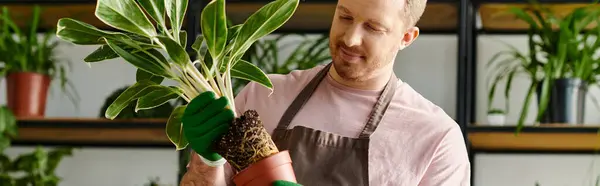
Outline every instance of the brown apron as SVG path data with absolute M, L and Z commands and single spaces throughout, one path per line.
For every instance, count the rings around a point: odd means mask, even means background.
M 321 82 L 326 76 L 331 64 L 331 62 L 317 74 L 299 94 L 283 115 L 279 123 L 272 136 L 274 141 L 280 150 L 288 150 L 292 159 L 294 169 L 298 183 L 307 186 L 328 185 L 326 186 L 343 185 L 369 185 L 368 163 L 369 143 L 370 135 L 375 131 L 390 103 L 395 92 L 397 80 L 395 74 L 393 74 L 379 97 L 363 130 L 357 138 L 344 137 L 336 134 L 313 129 L 298 125 L 291 129 L 287 129 L 296 114 L 308 100 Z

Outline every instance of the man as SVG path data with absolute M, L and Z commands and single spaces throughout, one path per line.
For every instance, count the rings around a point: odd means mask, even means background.
M 330 51 L 333 59 L 331 64 L 306 70 L 298 70 L 286 75 L 270 75 L 274 88 L 274 93 L 255 83 L 248 84 L 235 99 L 238 115 L 251 108 L 260 114 L 261 120 L 280 150 L 288 150 L 291 155 L 296 176 L 299 184 L 310 186 L 315 185 L 379 185 L 426 186 L 464 186 L 470 184 L 470 165 L 460 128 L 443 110 L 420 95 L 406 83 L 396 78 L 393 67 L 397 52 L 410 45 L 419 36 L 419 30 L 415 25 L 425 9 L 426 0 L 338 0 L 330 32 Z M 225 108 L 226 98 L 216 98 L 210 91 L 192 100 L 183 117 L 184 131 L 194 152 L 189 168 L 182 181 L 181 185 L 224 185 L 231 180 L 231 169 L 218 154 L 210 150 L 211 142 L 227 131 L 227 125 L 233 118 L 233 111 Z

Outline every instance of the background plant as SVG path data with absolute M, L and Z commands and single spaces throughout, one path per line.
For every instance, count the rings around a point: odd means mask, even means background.
M 274 31 L 287 21 L 295 11 L 299 0 L 278 0 L 268 3 L 250 16 L 243 24 L 227 27 L 224 0 L 211 0 L 201 13 L 201 23 L 202 35 L 197 36 L 192 46 L 196 56 L 194 60 L 185 50 L 188 35 L 182 27 L 188 1 L 184 0 L 160 0 L 138 1 L 98 0 L 95 13 L 97 18 L 121 32 L 101 30 L 89 24 L 69 18 L 63 18 L 58 21 L 57 37 L 72 43 L 82 45 L 99 45 L 98 49 L 86 57 L 84 61 L 91 63 L 119 57 L 138 68 L 136 76 L 136 83 L 123 92 L 108 108 L 105 117 L 113 119 L 130 103 L 136 101 L 136 111 L 154 108 L 180 96 L 188 102 L 202 92 L 212 91 L 231 100 L 228 108 L 235 109 L 231 79 L 235 77 L 257 82 L 271 89 L 273 88 L 269 79 L 259 68 L 241 58 L 251 45 L 260 38 Z M 168 137 L 179 150 L 187 147 L 187 141 L 182 134 L 180 117 L 185 109 L 185 104 L 174 109 L 168 121 L 166 129 Z M 165 79 L 175 81 L 178 86 L 165 86 L 161 84 Z M 199 65 L 200 70 L 194 65 Z
M 18 135 L 17 131 L 18 127 L 16 123 L 17 121 L 9 108 L 3 105 L 0 109 L 0 185 L 5 186 L 56 186 L 61 181 L 60 177 L 56 175 L 55 171 L 58 166 L 64 157 L 72 155 L 73 148 L 67 147 L 55 148 L 51 150 L 45 150 L 39 146 L 33 151 L 34 152 L 22 154 L 12 159 L 6 155 L 5 151 L 11 146 L 11 143 Z
M 296 34 L 284 33 L 268 39 L 267 38 L 256 41 L 248 50 L 246 54 L 241 58 L 255 65 L 267 74 L 287 74 L 294 70 L 305 70 L 330 61 L 331 57 L 329 54 L 329 39 L 328 34 L 319 34 L 312 39 L 310 35 L 304 34 Z M 234 84 L 234 92 L 237 94 L 249 81 L 242 79 L 235 79 Z M 290 53 L 286 56 L 282 55 L 281 50 L 292 49 Z M 300 38 L 282 44 L 282 40 L 296 37 Z
M 1 107 L 0 105 L 0 153 L 4 153 L 4 150 L 8 148 L 11 144 L 11 140 L 17 136 L 17 120 L 13 113 L 6 105 L 2 105 Z
M 144 186 L 172 186 L 169 184 L 170 185 L 164 184 L 163 185 L 160 181 L 160 178 L 158 177 L 154 177 L 149 179 L 148 183 L 145 183 Z
M 495 90 L 501 80 L 506 80 L 504 96 L 507 100 L 506 107 L 508 113 L 508 100 L 513 78 L 519 75 L 524 75 L 531 80 L 524 102 L 518 122 L 518 131 L 522 127 L 527 114 L 531 98 L 538 86 L 542 86 L 536 121 L 540 120 L 546 109 L 549 99 L 550 88 L 553 84 L 553 80 L 565 78 L 575 78 L 583 80 L 589 85 L 597 85 L 600 72 L 600 60 L 597 55 L 600 45 L 600 41 L 596 39 L 600 34 L 600 29 L 597 25 L 600 21 L 596 18 L 600 15 L 600 11 L 592 5 L 576 8 L 564 17 L 560 17 L 547 8 L 534 1 L 530 1 L 528 8 L 511 8 L 510 13 L 515 15 L 519 19 L 526 22 L 529 26 L 528 32 L 528 55 L 507 44 L 510 50 L 500 52 L 491 58 L 487 67 L 493 70 L 491 78 L 488 82 L 491 86 L 488 95 L 488 100 L 493 101 Z M 507 56 L 503 59 L 499 57 Z M 595 23 L 594 27 L 590 26 Z
M 69 61 L 63 59 L 59 59 L 56 55 L 59 42 L 50 38 L 54 35 L 54 30 L 52 29 L 44 33 L 43 37 L 39 39 L 38 32 L 38 28 L 41 21 L 40 14 L 41 10 L 39 6 L 34 6 L 33 13 L 31 21 L 26 29 L 19 28 L 12 19 L 7 7 L 3 7 L 0 16 L 0 48 L 0 63 L 3 64 L 0 68 L 0 76 L 4 76 L 10 73 L 19 72 L 29 72 L 47 75 L 52 79 L 58 79 L 63 91 L 73 103 L 78 102 L 79 98 L 72 83 L 67 79 L 67 70 L 71 68 Z
M 0 160 L 1 164 L 0 171 L 0 185 L 7 186 L 58 186 L 61 180 L 61 177 L 57 176 L 55 172 L 56 169 L 64 157 L 72 155 L 72 148 L 68 147 L 60 148 L 56 148 L 48 151 L 38 146 L 33 152 L 19 155 L 17 158 L 11 159 L 4 154 L 0 154 Z

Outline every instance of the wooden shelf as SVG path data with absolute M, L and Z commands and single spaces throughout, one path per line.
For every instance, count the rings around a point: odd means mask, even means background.
M 515 16 L 508 12 L 512 7 L 523 8 L 529 7 L 530 5 L 523 3 L 489 3 L 480 5 L 479 10 L 479 15 L 481 16 L 482 26 L 483 33 L 499 33 L 518 32 L 525 33 L 530 26 L 526 22 L 519 19 Z M 564 16 L 572 11 L 577 8 L 590 6 L 589 4 L 583 3 L 554 3 L 550 4 L 546 4 L 542 5 L 550 9 L 555 15 L 560 17 Z M 596 26 L 596 23 L 591 23 L 588 28 Z M 600 5 L 593 5 L 596 6 L 600 6 Z
M 40 19 L 40 29 L 47 30 L 50 28 L 55 28 L 59 19 L 66 17 L 73 18 L 90 24 L 105 30 L 108 26 L 95 17 L 94 12 L 95 8 L 95 4 L 71 4 L 65 5 L 45 4 L 40 6 L 41 10 Z M 0 6 L 6 6 L 10 13 L 12 20 L 21 28 L 28 26 L 32 19 L 33 11 L 33 6 L 25 4 L 7 4 L 9 5 L 0 4 Z
M 335 2 L 330 3 L 300 3 L 295 13 L 277 32 L 323 32 L 327 33 L 330 28 L 336 6 Z M 420 27 L 421 31 L 426 33 L 443 32 L 456 32 L 456 28 L 458 17 L 458 12 L 455 3 L 435 2 L 429 2 L 426 9 L 417 26 Z M 238 24 L 241 23 L 254 12 L 264 5 L 263 3 L 240 3 L 229 3 L 227 6 L 228 15 L 234 24 Z
M 585 126 L 549 125 L 539 126 L 524 127 L 520 133 L 516 133 L 516 127 L 512 126 L 503 127 L 483 126 L 474 126 L 468 127 L 468 137 L 473 149 L 477 151 L 499 151 L 514 152 L 518 151 L 541 152 L 555 151 L 556 152 L 594 152 L 600 150 L 600 141 L 599 126 Z
M 595 0 L 536 0 L 537 2 L 545 4 L 554 3 L 559 4 L 578 3 L 594 3 Z M 527 0 L 471 0 L 475 3 L 481 4 L 492 3 L 528 3 L 531 1 Z
M 319 1 L 317 2 L 301 2 L 292 18 L 284 25 L 274 32 L 277 33 L 290 32 L 313 33 L 328 33 L 335 9 L 336 1 Z M 115 30 L 95 17 L 94 13 L 96 4 L 90 3 L 83 0 L 72 1 L 81 3 L 61 4 L 39 4 L 41 8 L 41 15 L 40 30 L 45 30 L 56 27 L 57 21 L 61 18 L 71 18 L 85 22 L 101 29 L 110 30 Z M 456 28 L 458 17 L 458 11 L 454 2 L 436 2 L 429 3 L 418 25 L 423 33 L 434 33 L 438 32 L 449 33 L 456 33 Z M 228 16 L 234 24 L 242 23 L 254 12 L 267 3 L 262 1 L 245 1 L 243 2 L 228 2 L 227 7 Z M 8 7 L 12 17 L 18 26 L 24 26 L 30 22 L 33 8 L 33 4 L 17 3 L 4 4 L 0 1 L 0 6 L 4 5 Z M 184 29 L 186 25 L 184 22 Z
M 61 145 L 84 146 L 136 147 L 174 147 L 166 136 L 165 131 L 166 119 L 135 119 L 129 120 L 117 119 L 113 120 L 103 119 L 85 119 L 63 118 L 43 118 L 41 119 L 19 119 L 17 124 L 19 128 L 17 139 L 14 141 L 15 145 Z

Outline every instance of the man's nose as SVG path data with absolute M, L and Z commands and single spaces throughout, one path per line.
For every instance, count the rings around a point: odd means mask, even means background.
M 357 46 L 361 45 L 362 39 L 362 34 L 359 28 L 359 26 L 355 26 L 353 25 L 347 29 L 344 35 L 344 41 L 346 46 L 350 47 Z

